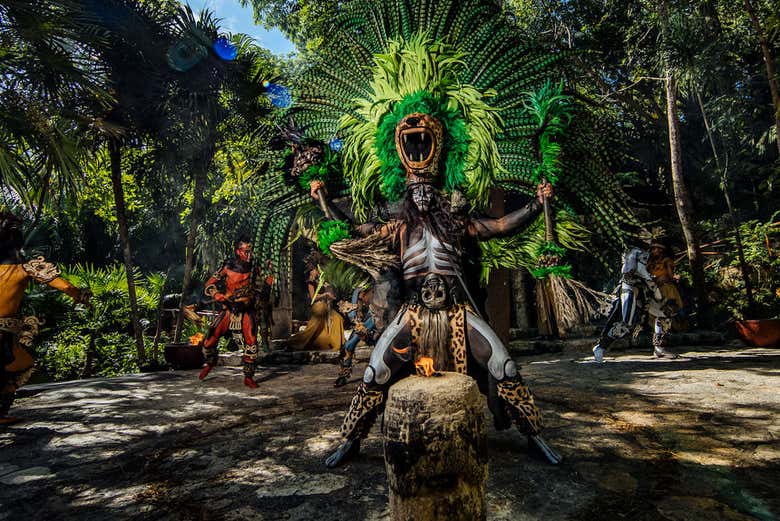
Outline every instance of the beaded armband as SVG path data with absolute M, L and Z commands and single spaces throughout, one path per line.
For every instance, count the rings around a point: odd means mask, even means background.
M 54 263 L 46 261 L 43 256 L 38 256 L 22 264 L 22 267 L 29 276 L 44 283 L 50 282 L 60 276 L 61 272 Z

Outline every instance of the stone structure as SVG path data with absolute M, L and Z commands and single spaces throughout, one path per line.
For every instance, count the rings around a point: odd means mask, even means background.
M 384 420 L 385 432 L 384 448 L 388 482 L 391 517 L 392 521 L 432 521 L 446 519 L 450 521 L 486 520 L 485 487 L 487 476 L 487 455 L 484 401 L 473 378 L 457 373 L 443 373 L 443 376 L 407 378 L 390 387 Z

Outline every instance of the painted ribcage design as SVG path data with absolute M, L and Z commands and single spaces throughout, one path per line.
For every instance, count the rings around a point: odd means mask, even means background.
M 458 255 L 454 247 L 440 240 L 425 226 L 422 238 L 407 248 L 403 256 L 403 273 L 406 280 L 430 273 L 448 276 L 457 276 L 460 270 L 457 261 Z

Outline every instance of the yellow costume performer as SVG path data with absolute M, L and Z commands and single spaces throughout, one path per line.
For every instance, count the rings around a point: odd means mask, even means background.
M 668 304 L 676 311 L 682 308 L 683 302 L 674 277 L 674 260 L 667 255 L 665 246 L 658 244 L 653 244 L 651 248 L 651 253 L 648 265 L 648 270 L 655 280 L 662 294 L 664 302 Z
M 332 306 L 336 298 L 335 291 L 331 286 L 326 284 L 317 293 L 317 288 L 319 276 L 319 272 L 316 268 L 311 270 L 307 283 L 309 294 L 313 301 L 310 318 L 304 330 L 292 336 L 290 340 L 290 345 L 293 350 L 340 350 L 345 340 L 343 318 Z
M 0 424 L 16 421 L 7 416 L 17 389 L 27 381 L 33 370 L 34 360 L 24 347 L 29 348 L 41 322 L 37 317 L 23 317 L 19 314 L 26 287 L 31 280 L 46 284 L 67 294 L 77 302 L 89 303 L 90 292 L 75 287 L 60 276 L 60 272 L 57 267 L 40 256 L 25 262 L 21 260 L 20 252 L 23 241 L 21 230 L 21 222 L 10 213 L 0 213 Z

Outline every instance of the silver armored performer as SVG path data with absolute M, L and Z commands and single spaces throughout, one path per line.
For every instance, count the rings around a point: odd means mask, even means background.
M 666 350 L 667 337 L 671 326 L 673 311 L 666 303 L 654 277 L 647 268 L 651 253 L 643 249 L 633 247 L 622 255 L 622 277 L 614 292 L 615 296 L 606 324 L 602 331 L 598 342 L 593 349 L 595 362 L 603 363 L 605 350 L 614 342 L 641 325 L 641 318 L 647 315 L 653 322 L 654 331 L 653 338 L 654 356 L 659 357 L 669 356 L 675 358 L 676 356 Z
M 345 440 L 326 462 L 329 467 L 337 466 L 349 455 L 358 452 L 361 439 L 365 437 L 383 407 L 389 386 L 399 379 L 414 373 L 428 377 L 439 371 L 457 371 L 491 383 L 495 400 L 491 407 L 501 427 L 509 427 L 507 416 L 526 434 L 553 464 L 561 460 L 539 435 L 542 429 L 541 414 L 501 340 L 480 315 L 469 294 L 462 271 L 462 241 L 466 239 L 485 240 L 514 233 L 541 212 L 541 197 L 553 195 L 550 185 L 540 185 L 536 199 L 524 207 L 501 218 L 476 218 L 454 211 L 439 189 L 438 166 L 442 135 L 441 122 L 426 114 L 414 113 L 403 118 L 396 128 L 396 149 L 406 170 L 406 191 L 403 210 L 398 218 L 380 225 L 366 224 L 354 229 L 359 235 L 383 238 L 400 261 L 404 291 L 404 303 L 394 318 L 386 325 L 372 353 L 368 366 L 341 427 L 341 433 Z M 320 185 L 312 185 L 312 194 L 321 198 Z

